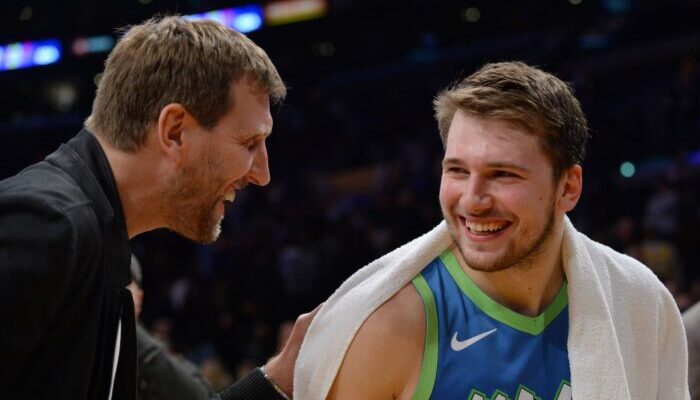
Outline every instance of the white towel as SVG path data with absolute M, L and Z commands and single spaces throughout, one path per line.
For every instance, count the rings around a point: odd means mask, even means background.
M 564 269 L 568 280 L 569 306 L 569 329 L 568 348 L 571 372 L 573 399 L 580 400 L 638 400 L 642 399 L 689 400 L 687 376 L 687 347 L 680 314 L 671 295 L 648 268 L 635 260 L 593 241 L 576 230 L 566 217 L 562 253 Z M 322 400 L 326 398 L 345 354 L 358 329 L 373 311 L 397 292 L 452 243 L 445 221 L 431 231 L 367 265 L 345 281 L 325 303 L 310 326 L 297 359 L 294 380 L 294 398 L 300 400 Z

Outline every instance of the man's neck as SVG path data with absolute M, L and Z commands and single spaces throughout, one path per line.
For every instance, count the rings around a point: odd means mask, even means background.
M 460 252 L 455 250 L 454 252 L 463 270 L 478 287 L 492 299 L 514 311 L 527 316 L 533 317 L 541 314 L 554 299 L 561 288 L 564 280 L 561 252 L 562 234 L 555 231 L 549 243 L 545 244 L 546 248 L 534 259 L 526 265 L 515 266 L 496 272 L 488 272 L 478 271 L 468 267 Z
M 115 148 L 98 135 L 95 135 L 105 154 L 113 174 L 125 217 L 128 235 L 130 239 L 140 234 L 163 226 L 156 217 L 159 206 L 158 186 L 163 183 L 157 178 L 157 163 L 151 162 L 157 157 L 148 154 L 147 147 L 132 153 L 123 151 Z

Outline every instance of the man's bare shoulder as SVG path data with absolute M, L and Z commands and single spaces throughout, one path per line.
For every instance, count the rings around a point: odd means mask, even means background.
M 408 284 L 390 299 L 374 311 L 357 332 L 347 352 L 328 396 L 328 400 L 361 399 L 373 400 L 410 399 L 418 380 L 421 367 L 425 336 L 425 314 L 422 300 L 413 285 Z

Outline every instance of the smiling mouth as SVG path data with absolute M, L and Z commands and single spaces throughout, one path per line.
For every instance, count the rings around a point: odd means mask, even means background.
M 236 196 L 236 190 L 234 189 L 223 197 L 223 200 L 230 203 L 234 201 Z
M 224 202 L 227 202 L 231 203 L 235 200 L 237 192 L 242 188 L 237 185 L 232 185 L 227 188 L 227 192 L 224 194 L 223 198 Z
M 496 234 L 504 230 L 511 225 L 511 222 L 504 221 L 496 222 L 480 223 L 467 221 L 466 219 L 460 218 L 467 229 L 470 233 L 477 235 L 491 235 Z

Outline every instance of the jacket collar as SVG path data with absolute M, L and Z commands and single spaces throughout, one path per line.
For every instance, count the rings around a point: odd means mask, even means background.
M 116 270 L 109 273 L 116 273 L 114 277 L 119 284 L 125 286 L 131 282 L 129 267 L 131 253 L 125 219 L 121 202 L 111 168 L 104 152 L 94 135 L 84 128 L 78 134 L 66 144 L 61 145 L 57 151 L 47 157 L 46 161 L 63 170 L 73 178 L 91 202 L 97 218 L 104 233 L 104 239 L 103 250 L 107 260 L 111 260 L 121 267 Z

